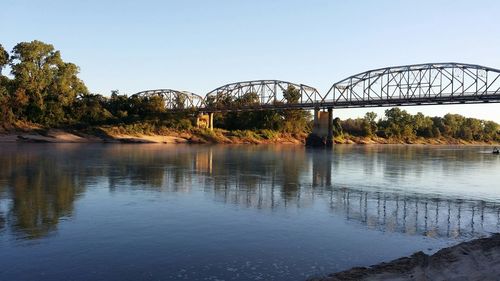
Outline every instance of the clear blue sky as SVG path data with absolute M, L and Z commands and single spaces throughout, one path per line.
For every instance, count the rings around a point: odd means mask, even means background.
M 129 94 L 142 90 L 156 88 L 169 88 L 192 91 L 201 95 L 221 85 L 242 80 L 261 79 L 279 79 L 315 86 L 322 92 L 327 90 L 333 83 L 352 74 L 379 67 L 429 62 L 464 62 L 500 68 L 500 1 L 396 1 L 258 0 L 168 1 L 42 0 L 38 1 L 4 0 L 0 6 L 0 42 L 9 50 L 18 42 L 37 39 L 52 44 L 62 52 L 63 58 L 80 66 L 82 78 L 92 92 L 108 95 L 113 88 Z M 486 105 L 410 107 L 404 108 L 413 113 L 421 111 L 429 115 L 444 115 L 447 111 L 500 122 L 500 105 Z M 342 118 L 363 115 L 366 110 L 343 109 L 335 112 Z

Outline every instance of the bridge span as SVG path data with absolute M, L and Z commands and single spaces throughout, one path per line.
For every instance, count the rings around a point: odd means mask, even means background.
M 231 83 L 217 88 L 202 96 L 197 95 L 189 92 L 165 89 L 143 91 L 134 95 L 161 95 L 165 100 L 167 109 L 174 110 L 196 109 L 203 112 L 219 112 L 253 110 L 282 109 L 349 108 L 428 105 L 442 104 L 495 103 L 500 102 L 500 70 L 484 66 L 461 63 L 430 63 L 390 67 L 371 70 L 353 75 L 333 84 L 325 94 L 321 94 L 316 88 L 307 85 L 277 80 L 260 80 Z M 296 90 L 299 95 L 294 99 L 287 98 L 286 93 L 292 89 Z M 250 96 L 254 96 L 250 102 L 242 103 L 238 101 Z
M 206 114 L 207 128 L 213 128 L 213 113 L 221 112 L 299 109 L 316 111 L 314 115 L 316 134 L 327 138 L 331 143 L 332 137 L 332 109 L 351 108 L 459 104 L 496 103 L 500 102 L 500 70 L 493 68 L 472 64 L 448 62 L 449 63 L 430 63 L 389 67 L 370 70 L 356 74 L 334 83 L 325 94 L 321 94 L 316 88 L 307 85 L 277 80 L 260 80 L 231 83 L 217 88 L 207 93 L 203 97 L 189 92 L 172 90 L 149 90 L 135 94 L 149 97 L 154 96 L 159 96 L 164 100 L 166 110 L 179 111 L 192 110 Z

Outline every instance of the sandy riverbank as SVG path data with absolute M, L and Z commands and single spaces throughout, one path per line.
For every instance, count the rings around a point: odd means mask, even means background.
M 0 132 L 0 143 L 28 142 L 49 143 L 161 143 L 165 144 L 188 143 L 211 143 L 234 144 L 304 144 L 307 134 L 294 134 L 280 133 L 268 131 L 266 133 L 249 131 L 234 131 L 216 130 L 212 131 L 202 130 L 180 131 L 168 131 L 160 133 L 152 133 L 146 134 L 130 133 L 118 130 L 114 128 L 102 128 L 87 130 L 40 129 L 27 130 L 13 130 Z M 388 139 L 377 137 L 366 137 L 342 136 L 335 138 L 335 144 L 409 144 L 432 145 L 499 145 L 498 143 L 472 142 L 456 139 L 433 138 L 431 139 L 422 138 L 410 139 Z
M 191 140 L 185 138 L 172 136 L 144 135 L 134 135 L 120 134 L 111 136 L 111 135 L 98 134 L 94 135 L 86 133 L 64 131 L 64 130 L 53 129 L 42 132 L 37 131 L 27 132 L 12 132 L 0 134 L 0 143 L 28 142 L 43 143 L 186 143 Z
M 401 258 L 390 262 L 378 264 L 368 267 L 357 267 L 346 271 L 335 273 L 323 278 L 311 278 L 310 281 L 326 281 L 357 280 L 362 281 L 366 280 L 377 281 L 381 280 L 396 281 L 406 281 L 412 280 L 416 281 L 425 280 L 476 280 L 489 281 L 500 280 L 500 234 L 495 234 L 488 238 L 484 238 L 458 244 L 458 245 L 443 249 L 430 256 L 422 252 L 418 252 L 409 257 Z
M 91 132 L 70 130 L 52 129 L 44 130 L 38 129 L 36 130 L 22 131 L 18 130 L 0 133 L 0 143 L 13 143 L 20 142 L 43 143 L 149 143 L 168 144 L 191 143 L 195 144 L 212 143 L 235 144 L 303 144 L 305 139 L 305 135 L 285 134 L 277 134 L 271 138 L 266 138 L 250 132 L 239 132 L 235 134 L 229 131 L 217 130 L 213 132 L 204 131 L 184 132 L 176 132 L 174 131 L 161 134 L 132 134 L 110 130 L 95 130 Z

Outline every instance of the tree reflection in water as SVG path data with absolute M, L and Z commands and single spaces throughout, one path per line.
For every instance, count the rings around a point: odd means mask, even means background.
M 0 171 L 1 185 L 3 196 L 9 199 L 10 203 L 6 221 L 19 238 L 32 239 L 43 237 L 56 229 L 59 221 L 62 217 L 68 217 L 72 214 L 74 201 L 85 189 L 84 183 L 80 181 L 78 175 L 72 172 L 68 161 L 63 154 L 72 152 L 70 147 L 65 147 L 53 154 L 47 154 L 42 151 L 31 151 L 27 153 L 17 153 L 20 151 L 7 151 L 1 155 L 2 170 Z
M 135 189 L 172 193 L 202 192 L 212 200 L 249 208 L 268 210 L 295 208 L 308 208 L 318 201 L 324 202 L 333 214 L 373 230 L 405 233 L 411 235 L 424 235 L 432 237 L 465 237 L 499 230 L 500 209 L 496 201 L 467 200 L 435 193 L 420 193 L 397 190 L 371 183 L 379 172 L 397 186 L 410 172 L 417 178 L 425 178 L 430 169 L 444 171 L 462 169 L 468 165 L 498 165 L 485 160 L 486 155 L 460 150 L 452 153 L 418 147 L 410 148 L 400 146 L 351 148 L 344 146 L 336 147 L 334 153 L 324 150 L 307 150 L 299 146 L 216 146 L 114 145 L 48 145 L 26 144 L 3 148 L 0 157 L 0 231 L 11 230 L 19 239 L 36 239 L 54 232 L 61 219 L 71 217 L 74 209 L 74 203 L 90 186 L 103 181 L 111 192 Z M 351 178 L 353 184 L 346 184 L 345 176 L 356 171 L 361 171 L 365 178 Z M 451 161 L 458 157 L 461 161 Z

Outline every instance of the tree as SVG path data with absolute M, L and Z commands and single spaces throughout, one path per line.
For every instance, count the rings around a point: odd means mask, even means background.
M 158 95 L 153 95 L 151 96 L 147 96 L 142 98 L 140 106 L 141 110 L 139 114 L 142 116 L 155 116 L 164 112 L 165 110 L 165 102 L 162 96 Z
M 297 103 L 300 101 L 301 95 L 300 90 L 295 88 L 293 85 L 289 85 L 286 90 L 283 91 L 283 96 L 287 102 L 287 103 L 294 104 L 292 103 Z
M 438 138 L 440 138 L 445 130 L 445 126 L 444 121 L 442 117 L 432 117 L 431 119 L 433 123 L 433 137 Z
M 185 106 L 186 99 L 186 95 L 184 94 L 176 94 L 174 100 L 175 108 L 178 109 L 183 109 Z
M 364 119 L 359 118 L 353 119 L 350 118 L 341 122 L 341 126 L 342 130 L 354 136 L 367 136 L 367 129 L 368 129 L 364 120 Z
M 259 102 L 259 96 L 257 93 L 253 92 L 248 92 L 239 97 L 235 99 L 235 102 L 237 105 L 246 107 L 258 104 Z
M 308 130 L 310 115 L 311 114 L 307 111 L 296 109 L 283 110 L 282 115 L 284 120 L 282 130 L 286 132 L 294 133 L 300 131 Z M 300 89 L 295 88 L 293 85 L 289 85 L 285 91 L 283 91 L 283 97 L 285 98 L 286 102 L 291 104 L 299 102 L 301 97 Z
M 499 140 L 499 129 L 500 129 L 498 124 L 492 121 L 484 121 L 484 125 L 483 140 L 488 141 L 492 141 Z
M 6 51 L 2 45 L 1 43 L 0 46 L 0 77 L 2 74 L 2 69 L 8 64 L 9 60 L 9 55 L 7 51 Z
M 59 52 L 55 51 L 53 46 L 39 41 L 33 41 L 31 42 L 23 42 L 16 45 L 13 50 L 13 54 L 11 62 L 11 71 L 14 76 L 15 83 L 18 90 L 23 90 L 28 98 L 28 106 L 26 114 L 29 120 L 37 122 L 42 120 L 42 115 L 45 108 L 44 98 L 48 95 L 47 90 L 53 80 L 57 66 L 62 63 Z
M 480 119 L 470 118 L 466 118 L 463 123 L 461 127 L 460 132 L 461 136 L 467 136 L 466 138 L 464 137 L 464 139 L 469 140 L 474 140 L 478 141 L 482 140 L 483 136 L 483 124 Z M 467 128 L 470 133 L 466 131 Z
M 336 117 L 337 118 L 333 119 L 333 135 L 335 136 L 339 136 L 343 134 L 343 130 L 340 118 Z
M 413 119 L 415 131 L 417 136 L 424 137 L 433 137 L 434 132 L 433 131 L 433 120 L 429 117 L 426 116 L 420 112 L 417 113 L 417 114 L 413 116 Z
M 412 115 L 405 111 L 398 108 L 393 108 L 385 111 L 385 115 L 386 119 L 378 123 L 380 127 L 384 128 L 384 132 L 385 136 L 389 137 L 400 138 L 411 138 L 415 136 L 415 133 Z
M 53 125 L 65 120 L 71 105 L 76 99 L 77 95 L 88 93 L 87 89 L 83 82 L 77 77 L 78 71 L 78 67 L 71 63 L 64 62 L 61 58 L 60 52 L 55 50 L 52 45 L 35 40 L 30 42 L 21 42 L 14 47 L 10 64 L 17 93 L 24 93 L 28 99 L 26 107 L 21 110 L 30 121 Z
M 225 123 L 228 128 L 236 130 L 241 129 L 259 129 L 263 125 L 264 121 L 258 112 L 246 111 L 242 112 L 232 112 L 227 114 L 226 117 Z M 259 95 L 254 92 L 248 92 L 234 99 L 233 105 L 243 107 L 250 107 L 255 105 L 259 103 Z
M 0 73 L 0 125 L 4 125 L 12 123 L 15 119 L 11 104 L 12 99 L 9 91 L 10 81 L 11 80 L 4 76 L 3 77 Z
M 465 118 L 463 116 L 456 114 L 446 114 L 443 118 L 444 127 L 444 131 L 443 132 L 445 136 L 455 138 L 459 138 L 460 134 L 459 133 Z
M 365 136 L 372 136 L 376 134 L 377 130 L 378 129 L 376 120 L 377 116 L 378 115 L 374 112 L 367 112 L 364 117 L 363 119 L 364 123 L 363 125 L 364 129 L 365 133 L 364 131 Z
M 73 113 L 75 119 L 87 124 L 96 124 L 104 122 L 112 118 L 112 114 L 107 110 L 106 110 L 104 106 L 107 102 L 106 98 L 98 94 L 85 94 L 78 97 L 74 104 L 74 109 Z
M 11 106 L 10 88 L 11 84 L 11 80 L 7 77 L 2 75 L 2 69 L 8 64 L 9 60 L 9 56 L 8 52 L 4 48 L 0 43 L 0 124 L 5 124 L 14 122 L 14 118 Z
M 105 105 L 104 105 L 107 110 L 114 116 L 121 119 L 127 117 L 131 111 L 131 109 L 132 111 L 130 98 L 125 95 L 120 95 L 119 91 L 114 89 L 111 93 L 111 97 L 110 98 Z

